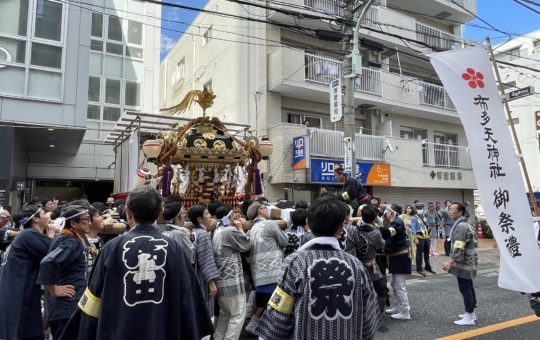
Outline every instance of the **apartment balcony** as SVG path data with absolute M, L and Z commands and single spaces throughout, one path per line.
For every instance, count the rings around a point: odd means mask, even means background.
M 363 72 L 360 78 L 355 79 L 355 105 L 369 105 L 371 109 L 385 109 L 393 105 L 398 113 L 422 118 L 433 119 L 433 114 L 439 114 L 437 119 L 443 121 L 451 123 L 458 123 L 459 119 L 454 107 L 445 89 L 441 86 L 424 82 L 416 78 L 406 77 L 379 69 L 363 68 Z M 268 69 L 269 91 L 277 92 L 287 97 L 322 103 L 329 103 L 329 85 L 331 81 L 341 76 L 341 60 L 292 48 L 284 47 L 279 47 L 270 52 L 268 56 Z
M 422 145 L 423 165 L 430 167 L 437 167 L 453 169 L 462 169 L 471 170 L 472 166 L 471 159 L 468 151 L 468 147 L 458 146 L 428 142 L 424 142 Z
M 416 0 L 412 1 L 408 0 L 387 0 L 388 6 L 395 6 L 409 11 L 421 13 L 425 15 L 430 16 L 435 20 L 439 19 L 443 23 L 448 24 L 448 21 L 444 21 L 443 19 L 448 19 L 463 22 L 467 22 L 475 19 L 476 9 L 476 0 Z
M 337 131 L 313 128 L 309 128 L 310 144 L 310 156 L 315 157 L 342 158 L 345 156 L 344 143 L 344 131 Z M 355 134 L 355 141 L 356 159 L 365 161 L 384 162 L 385 160 L 386 140 L 384 136 L 379 136 L 360 134 Z
M 343 15 L 343 0 L 289 0 L 270 5 L 271 7 L 278 9 L 282 9 L 298 13 L 298 15 L 307 14 L 316 15 L 329 20 L 335 19 L 337 17 L 341 18 Z M 286 24 L 296 25 L 297 23 L 294 16 L 270 10 L 268 12 L 268 20 Z M 378 7 L 372 6 L 368 11 L 363 23 L 376 28 L 375 22 L 379 22 Z M 316 19 L 303 18 L 303 22 L 309 22 L 309 28 L 330 30 L 328 22 Z

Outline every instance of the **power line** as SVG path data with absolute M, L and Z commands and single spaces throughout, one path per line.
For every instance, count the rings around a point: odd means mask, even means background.
M 540 14 L 540 11 L 537 10 L 532 8 L 529 6 L 517 0 L 512 0 L 516 3 L 534 12 L 538 14 Z M 533 2 L 535 5 L 539 6 L 539 4 Z M 524 1 L 530 3 L 532 2 L 527 1 Z

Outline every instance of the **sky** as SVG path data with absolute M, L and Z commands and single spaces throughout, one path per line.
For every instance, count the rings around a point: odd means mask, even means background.
M 533 12 L 511 0 L 477 0 L 477 16 L 484 20 L 498 29 L 504 31 L 522 35 L 540 29 L 540 15 Z M 162 61 L 165 57 L 196 17 L 198 12 L 178 9 L 162 6 L 161 57 Z M 475 41 L 483 40 L 486 36 L 490 36 L 493 44 L 504 43 L 509 37 L 501 32 L 476 28 L 465 24 L 463 36 L 468 39 Z M 203 8 L 207 1 L 203 0 L 167 0 L 171 2 L 193 7 Z M 477 19 L 469 23 L 485 26 L 487 25 Z M 540 6 L 528 5 L 540 11 Z

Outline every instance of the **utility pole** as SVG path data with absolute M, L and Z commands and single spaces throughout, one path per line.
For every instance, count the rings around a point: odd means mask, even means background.
M 358 77 L 362 75 L 362 61 L 359 49 L 358 35 L 361 24 L 370 6 L 373 4 L 374 0 L 368 0 L 364 6 L 356 24 L 354 31 L 351 25 L 345 24 L 345 35 L 347 40 L 343 48 L 352 53 L 346 56 L 342 66 L 343 84 L 345 88 L 344 103 L 344 138 L 350 138 L 352 150 L 349 154 L 350 158 L 348 162 L 351 166 L 351 176 L 356 178 L 356 166 L 355 133 L 356 128 L 355 121 L 354 88 L 354 80 Z M 344 10 L 344 20 L 349 22 L 354 21 L 354 16 L 353 9 L 356 1 L 348 1 L 346 8 Z M 352 41 L 350 40 L 351 34 L 353 37 Z

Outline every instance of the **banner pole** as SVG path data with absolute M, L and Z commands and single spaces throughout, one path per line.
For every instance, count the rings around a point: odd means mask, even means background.
M 519 140 L 516 133 L 515 127 L 513 122 L 509 105 L 508 101 L 505 97 L 503 100 L 505 106 L 507 118 L 509 122 L 514 140 L 519 156 L 520 161 L 524 174 L 534 211 L 534 216 L 540 216 L 538 207 L 530 181 L 524 158 L 521 149 Z M 486 40 L 488 44 L 491 59 L 495 73 L 498 83 L 498 85 L 501 95 L 505 96 L 505 92 L 504 88 L 498 69 L 491 43 L 490 38 L 486 36 Z

